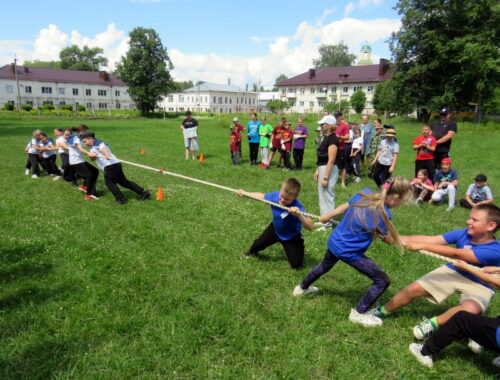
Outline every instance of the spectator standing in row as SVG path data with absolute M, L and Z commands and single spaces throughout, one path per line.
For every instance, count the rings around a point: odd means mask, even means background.
M 432 136 L 436 137 L 437 146 L 434 154 L 435 168 L 438 168 L 443 158 L 449 158 L 450 149 L 453 138 L 457 132 L 457 124 L 451 120 L 451 112 L 449 108 L 443 108 L 440 112 L 440 120 L 432 123 L 430 127 L 432 131 Z
M 239 125 L 239 120 L 236 116 L 234 119 L 233 117 L 233 123 L 235 132 L 238 134 L 238 139 L 237 143 L 239 156 L 240 160 L 242 157 L 242 150 L 241 145 L 242 133 L 245 129 L 240 123 Z
M 187 111 L 185 114 L 186 118 L 181 123 L 180 127 L 183 131 L 185 150 L 185 159 L 188 160 L 189 158 L 189 154 L 191 151 L 192 158 L 194 161 L 197 157 L 197 152 L 199 148 L 197 138 L 197 134 L 198 124 L 197 120 L 192 117 L 191 111 Z
M 260 143 L 260 139 L 259 130 L 261 122 L 257 120 L 257 114 L 252 112 L 251 119 L 247 124 L 247 131 L 249 143 L 249 147 L 250 153 L 249 152 L 250 162 L 251 165 L 257 165 L 258 151 Z
M 399 152 L 399 146 L 395 139 L 396 135 L 394 127 L 391 125 L 384 125 L 386 138 L 381 141 L 376 155 L 372 162 L 375 165 L 373 173 L 373 178 L 378 187 L 379 187 L 390 178 L 395 169 Z
M 415 164 L 415 177 L 417 177 L 418 172 L 422 169 L 426 170 L 429 176 L 429 178 L 434 179 L 435 170 L 434 153 L 436 149 L 436 138 L 431 135 L 431 128 L 427 125 L 422 126 L 422 135 L 416 137 L 413 143 L 413 149 L 417 151 L 416 159 Z
M 262 122 L 259 128 L 260 143 L 261 159 L 261 164 L 258 166 L 265 167 L 267 166 L 269 152 L 270 138 L 273 130 L 272 126 L 267 122 L 267 117 L 262 117 L 261 122 Z
M 346 186 L 347 168 L 345 151 L 346 147 L 346 143 L 350 138 L 349 128 L 348 124 L 343 121 L 343 114 L 341 111 L 337 111 L 334 115 L 336 122 L 337 126 L 334 133 L 338 136 L 339 142 L 339 152 L 338 168 L 340 172 L 341 181 L 341 185 L 344 189 Z
M 301 171 L 302 167 L 304 152 L 306 140 L 309 135 L 308 127 L 303 124 L 303 119 L 298 117 L 297 121 L 297 125 L 294 130 L 294 136 L 293 134 L 294 139 L 293 148 L 293 157 L 295 165 L 295 170 Z
M 363 115 L 361 124 L 357 127 L 361 130 L 363 138 L 363 146 L 360 157 L 361 167 L 364 171 L 365 167 L 365 155 L 367 161 L 366 165 L 368 166 L 370 161 L 370 153 L 371 155 L 370 146 L 371 137 L 375 135 L 375 129 L 373 125 L 369 121 L 368 115 Z

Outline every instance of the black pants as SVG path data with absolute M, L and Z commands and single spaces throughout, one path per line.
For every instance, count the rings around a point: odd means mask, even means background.
M 299 170 L 303 169 L 302 168 L 304 152 L 304 149 L 293 149 L 293 157 L 296 169 Z
M 123 200 L 123 195 L 118 186 L 118 184 L 123 187 L 131 190 L 135 192 L 140 195 L 144 193 L 144 189 L 135 183 L 127 179 L 124 174 L 121 163 L 117 163 L 115 164 L 106 166 L 104 169 L 104 177 L 105 183 L 107 187 L 112 193 L 115 197 L 116 200 Z
M 290 151 L 281 149 L 283 150 L 280 151 L 281 156 L 283 157 L 284 163 L 284 168 L 291 169 L 290 156 Z
M 352 159 L 351 155 L 350 157 L 351 152 L 352 144 L 345 144 L 345 147 L 343 151 L 344 158 L 347 171 L 348 174 L 353 174 Z
M 30 163 L 31 169 L 34 175 L 40 176 L 40 171 L 39 164 L 42 165 L 42 163 L 40 157 L 37 153 L 34 154 L 30 153 L 28 157 Z
M 61 153 L 60 156 L 62 162 L 63 176 L 64 180 L 68 182 L 76 183 L 76 174 L 73 168 L 70 166 L 69 161 L 69 155 L 65 153 Z
M 391 173 L 389 173 L 390 166 L 380 164 L 379 162 L 376 162 L 375 165 L 373 172 L 373 178 L 377 186 L 380 187 L 385 181 L 391 177 Z
M 238 147 L 239 156 L 240 160 L 242 158 L 242 154 L 241 141 L 238 141 L 237 143 Z
M 428 159 L 430 160 L 415 160 L 415 178 L 417 177 L 418 171 L 422 169 L 426 169 L 428 174 L 428 178 L 432 181 L 434 181 L 434 176 L 436 167 L 433 159 Z
M 57 175 L 59 176 L 62 174 L 56 164 L 56 161 L 57 155 L 54 154 L 54 155 L 49 156 L 48 158 L 44 158 L 45 166 L 48 173 L 49 174 Z
M 449 153 L 448 151 L 444 152 L 439 152 L 435 151 L 434 154 L 434 156 L 435 168 L 439 168 L 442 160 L 443 158 L 447 158 L 449 157 Z
M 96 195 L 96 183 L 99 173 L 98 169 L 92 165 L 87 162 L 76 164 L 71 166 L 80 177 L 84 180 L 84 184 L 87 189 L 87 195 Z
M 289 263 L 293 269 L 299 268 L 303 262 L 305 246 L 304 245 L 304 241 L 301 233 L 299 233 L 289 240 L 281 240 L 275 232 L 273 223 L 271 222 L 261 235 L 255 240 L 249 250 L 251 253 L 255 254 L 278 242 L 283 246 Z
M 456 340 L 464 338 L 468 338 L 473 340 L 480 345 L 496 352 L 500 352 L 500 348 L 497 343 L 496 338 L 496 332 L 500 325 L 500 318 L 491 318 L 480 315 L 468 313 L 464 311 L 460 311 L 451 318 L 430 337 L 424 345 L 421 351 L 422 355 L 434 355 Z
M 254 143 L 250 142 L 249 145 L 249 149 L 250 153 L 249 154 L 250 160 L 252 165 L 255 165 L 257 161 L 258 156 L 258 152 L 260 143 Z
M 239 154 L 238 156 L 239 151 L 230 151 L 231 155 L 232 164 L 235 165 L 239 165 Z

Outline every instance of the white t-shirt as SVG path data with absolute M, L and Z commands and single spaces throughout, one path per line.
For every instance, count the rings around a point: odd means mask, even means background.
M 119 161 L 116 161 L 116 156 L 114 156 L 111 150 L 103 141 L 94 138 L 94 142 L 90 150 L 90 152 L 95 153 L 98 155 L 96 162 L 99 168 L 102 170 L 107 166 L 119 163 Z M 104 148 L 109 152 L 109 156 L 111 159 L 105 159 L 101 150 L 103 148 Z
M 480 202 L 487 200 L 489 200 L 493 198 L 492 193 L 490 187 L 486 185 L 480 188 L 478 188 L 474 183 L 470 185 L 469 185 L 468 189 L 466 193 L 475 203 Z
M 58 145 L 62 143 L 66 144 L 66 141 L 64 137 L 65 136 L 61 136 L 56 139 L 56 144 Z M 59 147 L 58 153 L 60 154 L 65 153 L 63 154 L 68 154 L 68 150 L 61 147 Z
M 379 145 L 378 149 L 379 153 L 378 158 L 378 162 L 382 165 L 388 166 L 392 165 L 393 159 L 395 154 L 399 153 L 399 145 L 393 139 L 390 143 L 387 139 L 383 139 Z
M 363 136 L 359 136 L 361 137 L 358 137 L 353 140 L 352 147 L 353 151 L 355 151 L 360 148 L 363 144 Z
M 38 142 L 38 140 L 34 138 L 32 138 L 30 142 L 28 144 L 29 150 L 28 148 L 28 153 L 31 154 L 38 154 L 39 152 L 36 148 L 35 150 L 35 146 L 37 146 Z
M 47 158 L 53 155 L 57 155 L 56 154 L 55 150 L 45 150 L 42 152 L 42 156 L 45 158 Z M 38 144 L 42 147 L 48 147 L 53 143 L 52 139 L 48 138 L 46 143 L 41 142 Z
M 77 135 L 71 135 L 67 141 L 66 145 L 67 144 L 69 148 L 69 161 L 70 165 L 74 165 L 79 164 L 85 162 L 83 155 L 78 149 L 77 146 L 78 145 L 82 146 L 82 143 L 80 139 Z

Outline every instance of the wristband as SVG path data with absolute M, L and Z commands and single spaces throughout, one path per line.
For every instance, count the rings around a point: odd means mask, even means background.
M 329 178 L 327 177 L 323 177 L 323 180 L 328 181 Z

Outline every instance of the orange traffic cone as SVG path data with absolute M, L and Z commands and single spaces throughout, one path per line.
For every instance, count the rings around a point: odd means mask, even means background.
M 144 155 L 145 153 L 145 151 L 143 147 L 140 152 L 140 154 Z
M 203 153 L 202 153 L 199 158 L 199 162 L 202 163 L 205 161 Z
M 164 198 L 164 196 L 163 189 L 160 187 L 157 192 L 157 197 L 156 195 L 157 200 L 163 200 Z

